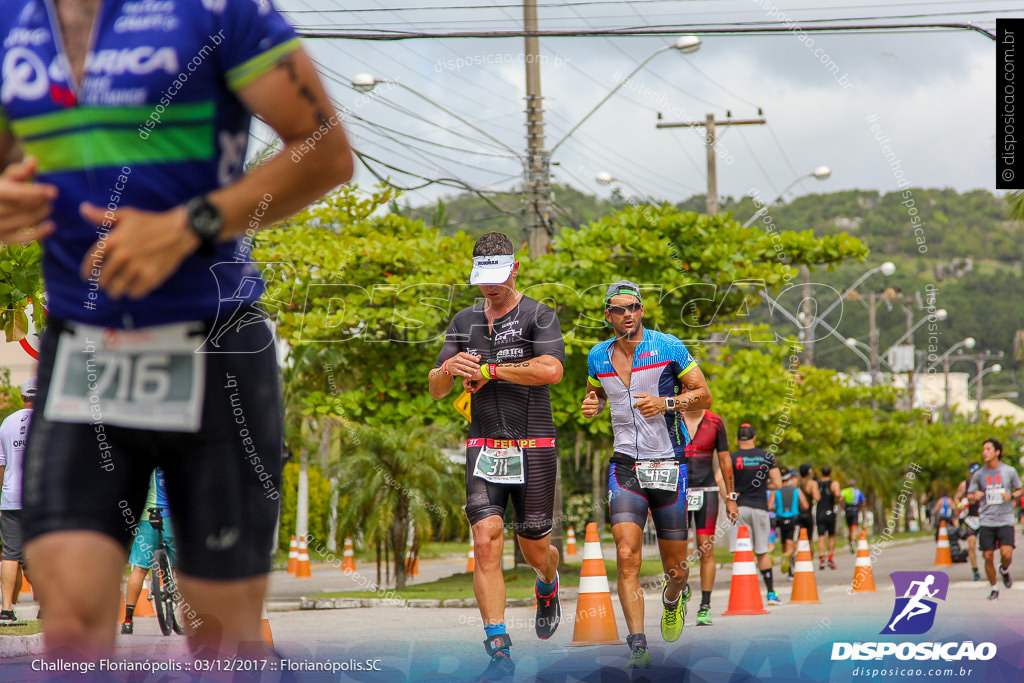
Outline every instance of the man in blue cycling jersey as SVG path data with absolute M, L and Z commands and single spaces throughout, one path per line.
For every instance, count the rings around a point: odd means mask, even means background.
M 605 296 L 605 317 L 615 336 L 593 347 L 588 356 L 588 379 L 581 409 L 583 417 L 594 418 L 609 404 L 615 444 L 609 474 L 610 515 L 617 554 L 618 592 L 627 623 L 631 668 L 649 668 L 652 664 L 644 631 L 644 597 L 639 585 L 639 573 L 642 561 L 642 533 L 649 509 L 655 523 L 666 579 L 663 592 L 662 636 L 667 641 L 677 641 L 683 626 L 689 596 L 687 554 L 687 482 L 686 447 L 691 439 L 681 415 L 682 411 L 706 409 L 711 406 L 711 395 L 702 372 L 682 342 L 672 336 L 643 327 L 643 305 L 639 285 L 625 280 L 612 284 Z
M 95 661 L 113 654 L 120 577 L 132 533 L 127 518 L 140 519 L 150 472 L 162 466 L 178 535 L 180 589 L 201 618 L 191 626 L 190 643 L 197 656 L 218 657 L 263 650 L 260 623 L 280 498 L 282 411 L 274 337 L 257 304 L 264 290 L 260 274 L 248 258 L 236 258 L 242 238 L 297 211 L 352 176 L 352 158 L 347 139 L 310 59 L 270 0 L 175 0 L 171 2 L 124 2 L 113 0 L 7 0 L 0 11 L 0 241 L 9 244 L 41 239 L 50 320 L 41 340 L 38 405 L 24 460 L 24 514 L 27 560 L 44 613 L 44 634 L 50 656 Z M 278 133 L 282 151 L 246 174 L 244 170 L 252 114 Z M 253 324 L 223 325 L 227 313 Z

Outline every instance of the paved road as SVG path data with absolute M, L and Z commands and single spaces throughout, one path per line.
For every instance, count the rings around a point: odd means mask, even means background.
M 506 613 L 517 667 L 516 681 L 632 680 L 709 682 L 754 680 L 772 683 L 795 681 L 902 681 L 937 674 L 944 680 L 1000 682 L 1024 680 L 1024 619 L 1024 583 L 1012 590 L 1003 589 L 999 602 L 987 602 L 988 583 L 971 581 L 966 564 L 946 569 L 951 580 L 948 598 L 937 605 L 934 627 L 924 635 L 879 636 L 893 609 L 895 594 L 887 573 L 898 570 L 930 570 L 935 546 L 927 540 L 883 549 L 874 568 L 878 593 L 848 595 L 847 588 L 853 573 L 853 557 L 847 553 L 837 557 L 840 569 L 816 573 L 821 604 L 772 606 L 769 614 L 757 616 L 720 616 L 728 602 L 729 569 L 722 569 L 713 596 L 714 626 L 696 628 L 692 610 L 680 641 L 670 644 L 662 642 L 657 624 L 660 616 L 659 593 L 653 590 L 646 592 L 647 628 L 656 669 L 630 678 L 622 670 L 627 654 L 626 646 L 572 647 L 575 600 L 563 601 L 565 621 L 551 641 L 539 641 L 532 632 L 532 607 L 509 608 Z M 335 674 L 298 672 L 293 681 L 435 681 L 466 680 L 480 672 L 486 664 L 478 610 L 463 608 L 431 609 L 388 607 L 338 610 L 272 612 L 269 616 L 277 650 L 294 666 L 343 667 Z M 992 661 L 904 662 L 892 656 L 880 661 L 830 661 L 834 643 L 863 641 L 928 642 L 992 641 L 998 649 Z M 158 636 L 154 619 L 138 619 L 136 636 L 119 638 L 119 656 L 162 662 L 182 654 L 181 639 Z M 855 675 L 864 667 L 910 670 L 914 675 Z M 28 659 L 1 671 L 3 680 L 23 680 Z M 627 634 L 618 599 L 611 599 L 620 638 Z M 777 576 L 778 592 L 787 601 L 792 583 Z M 361 663 L 381 671 L 346 672 Z M 1024 582 L 1024 568 L 1017 566 L 1014 577 Z M 267 672 L 264 680 L 278 680 L 281 674 Z

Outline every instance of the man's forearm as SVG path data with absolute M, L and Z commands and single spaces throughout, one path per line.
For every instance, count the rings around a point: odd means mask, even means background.
M 444 372 L 443 366 L 431 370 L 428 376 L 428 390 L 431 396 L 435 399 L 439 399 L 444 397 L 449 394 L 454 387 L 455 377 Z
M 300 140 L 287 143 L 279 154 L 248 173 L 233 184 L 210 193 L 210 199 L 220 210 L 224 219 L 224 227 L 220 235 L 221 241 L 230 241 L 245 235 L 247 231 L 258 229 L 289 217 L 301 210 L 333 188 L 349 180 L 352 176 L 353 165 L 351 153 L 340 125 L 295 162 L 292 158 L 305 142 Z
M 556 359 L 549 356 L 541 356 L 536 358 L 516 363 L 498 364 L 486 364 L 481 366 L 481 370 L 492 376 L 488 379 L 499 379 L 520 385 L 535 386 L 557 384 L 562 377 L 563 365 Z
M 675 412 L 682 412 L 709 408 L 711 405 L 711 395 L 709 390 L 705 387 L 701 387 L 696 389 L 685 392 L 675 398 Z

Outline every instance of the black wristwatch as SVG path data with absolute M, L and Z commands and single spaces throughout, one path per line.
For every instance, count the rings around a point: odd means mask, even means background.
M 203 195 L 194 198 L 186 204 L 188 226 L 200 240 L 199 252 L 205 254 L 212 254 L 216 240 L 223 228 L 224 224 L 223 216 L 219 208 L 212 203 L 207 196 Z

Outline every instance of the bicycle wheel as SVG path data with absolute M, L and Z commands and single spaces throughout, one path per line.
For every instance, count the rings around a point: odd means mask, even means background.
M 151 572 L 151 592 L 154 602 L 154 609 L 156 613 L 160 629 L 163 635 L 170 635 L 172 629 L 173 611 L 173 598 L 165 592 L 166 581 L 164 577 L 168 574 L 169 563 L 165 551 L 161 549 L 156 549 L 153 554 L 153 560 Z
M 165 579 L 164 583 L 165 595 L 171 598 L 164 603 L 168 606 L 168 612 L 170 616 L 172 629 L 177 635 L 184 635 L 184 630 L 182 625 L 184 621 L 181 611 L 181 601 L 174 574 L 174 570 L 168 565 L 165 571 Z

